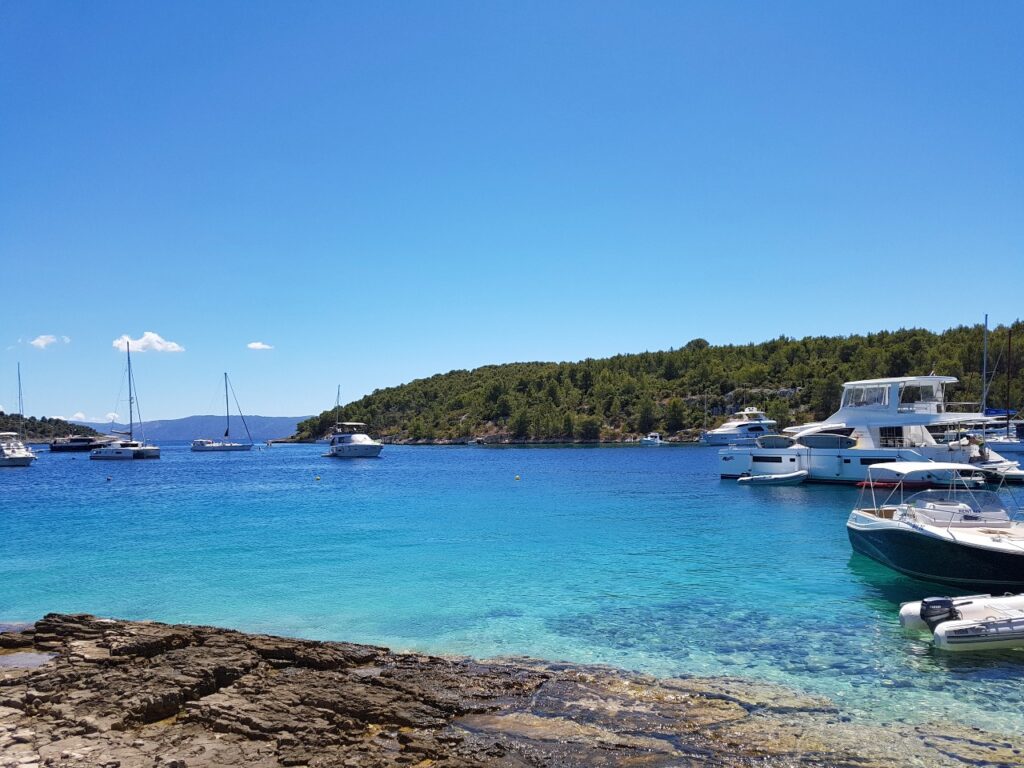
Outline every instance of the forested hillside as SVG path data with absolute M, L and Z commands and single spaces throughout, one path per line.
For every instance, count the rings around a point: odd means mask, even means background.
M 6 414 L 0 411 L 0 432 L 14 432 L 23 434 L 25 441 L 39 442 L 48 441 L 56 437 L 61 437 L 69 435 L 93 435 L 98 434 L 92 429 L 81 425 L 73 424 L 60 419 L 43 417 L 39 419 L 35 417 L 28 417 L 23 420 L 16 414 Z
M 836 409 L 843 380 L 934 373 L 959 377 L 961 384 L 946 395 L 951 401 L 981 400 L 983 329 L 979 326 L 954 328 L 941 333 L 913 329 L 845 337 L 779 338 L 759 344 L 715 346 L 696 338 L 681 348 L 565 363 L 515 363 L 455 371 L 377 391 L 342 408 L 339 420 L 367 422 L 371 432 L 386 438 L 424 440 L 489 436 L 545 440 L 616 440 L 653 430 L 690 435 L 702 426 L 723 422 L 726 414 L 746 405 L 760 406 L 783 425 L 802 419 L 823 418 Z M 990 405 L 1002 406 L 1006 399 L 1008 328 L 998 327 L 989 336 Z M 336 420 L 333 408 L 298 424 L 298 437 L 308 439 L 327 434 Z M 1021 404 L 1024 382 L 1016 381 L 1020 354 L 1015 351 L 1010 376 L 1012 404 Z M 1015 346 L 1024 350 L 1023 323 L 1011 326 Z

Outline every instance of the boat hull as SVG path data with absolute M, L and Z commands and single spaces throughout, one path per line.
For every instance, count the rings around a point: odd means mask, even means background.
M 157 447 L 146 447 L 144 448 L 127 448 L 105 449 L 97 449 L 90 454 L 90 459 L 95 460 L 125 460 L 160 459 L 160 449 Z
M 873 464 L 901 461 L 941 461 L 967 464 L 971 462 L 970 452 L 965 448 L 951 449 L 945 446 L 923 446 L 915 448 L 810 448 L 802 447 L 780 448 L 752 447 L 725 448 L 719 451 L 720 478 L 725 479 L 736 479 L 744 475 L 785 474 L 800 470 L 808 470 L 807 482 L 855 484 L 868 480 L 868 470 Z
M 230 443 L 228 444 L 219 444 L 200 446 L 193 445 L 190 449 L 194 452 L 227 452 L 250 451 L 252 447 L 250 444 L 244 444 Z
M 0 467 L 22 467 L 29 466 L 37 457 L 30 455 L 27 456 L 0 457 Z
M 353 444 L 355 445 L 332 446 L 331 450 L 323 454 L 324 457 L 335 458 L 369 458 L 378 457 L 382 450 L 383 446 L 378 444 Z
M 847 528 L 850 544 L 855 551 L 898 572 L 916 579 L 966 590 L 995 592 L 1024 590 L 1024 551 L 1018 554 L 982 548 L 940 539 L 903 528 L 859 526 L 848 523 Z

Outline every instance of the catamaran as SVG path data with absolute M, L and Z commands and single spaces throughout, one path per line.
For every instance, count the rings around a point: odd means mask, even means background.
M 230 408 L 228 396 L 229 384 L 228 374 L 224 372 L 224 385 L 226 420 L 226 426 L 222 442 L 204 438 L 193 440 L 191 444 L 191 451 L 197 452 L 249 451 L 253 446 L 253 440 L 239 406 L 239 415 L 249 439 L 249 443 L 229 442 L 230 430 Z
M 137 402 L 130 355 L 130 343 L 126 343 L 128 382 L 129 420 L 129 429 L 127 433 L 118 432 L 114 434 L 127 434 L 129 440 L 119 440 L 95 449 L 90 452 L 90 459 L 107 460 L 160 459 L 160 448 L 134 439 L 134 412 Z

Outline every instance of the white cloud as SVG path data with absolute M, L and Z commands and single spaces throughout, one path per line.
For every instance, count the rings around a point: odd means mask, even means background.
M 84 412 L 79 411 L 75 413 L 70 417 L 70 421 L 87 421 L 86 414 L 85 416 Z
M 108 412 L 105 416 L 105 420 L 111 421 L 115 421 L 119 419 L 119 414 L 112 412 Z
M 261 341 L 255 341 L 247 344 L 247 347 L 252 350 L 270 350 L 275 348 L 271 345 L 268 345 Z
M 112 346 L 121 351 L 125 351 L 130 343 L 132 350 L 139 352 L 151 351 L 162 352 L 182 352 L 186 349 L 177 343 L 163 339 L 160 335 L 147 330 L 139 339 L 132 339 L 126 334 L 113 341 Z
M 47 334 L 38 336 L 29 343 L 39 349 L 44 349 L 57 341 L 57 337 L 53 335 Z
M 70 337 L 64 335 L 60 337 L 62 338 L 61 339 L 64 344 L 69 344 L 71 341 Z

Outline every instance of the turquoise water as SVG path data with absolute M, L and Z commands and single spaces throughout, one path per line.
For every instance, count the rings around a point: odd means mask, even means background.
M 213 624 L 254 631 L 382 644 L 396 649 L 487 656 L 517 654 L 612 665 L 664 675 L 732 675 L 767 680 L 831 698 L 853 717 L 887 721 L 951 720 L 996 730 L 1019 731 L 1024 725 L 1024 652 L 945 657 L 922 638 L 901 634 L 895 615 L 899 602 L 946 591 L 897 576 L 851 552 L 843 525 L 858 491 L 820 486 L 746 488 L 718 479 L 716 451 L 694 447 L 518 448 L 388 446 L 380 460 L 343 461 L 320 458 L 321 446 L 280 446 L 247 454 L 192 454 L 185 445 L 171 446 L 155 462 L 105 463 L 74 455 L 42 453 L 33 468 L 0 470 L 0 621 L 32 621 L 49 611 L 88 612 L 119 617 Z

